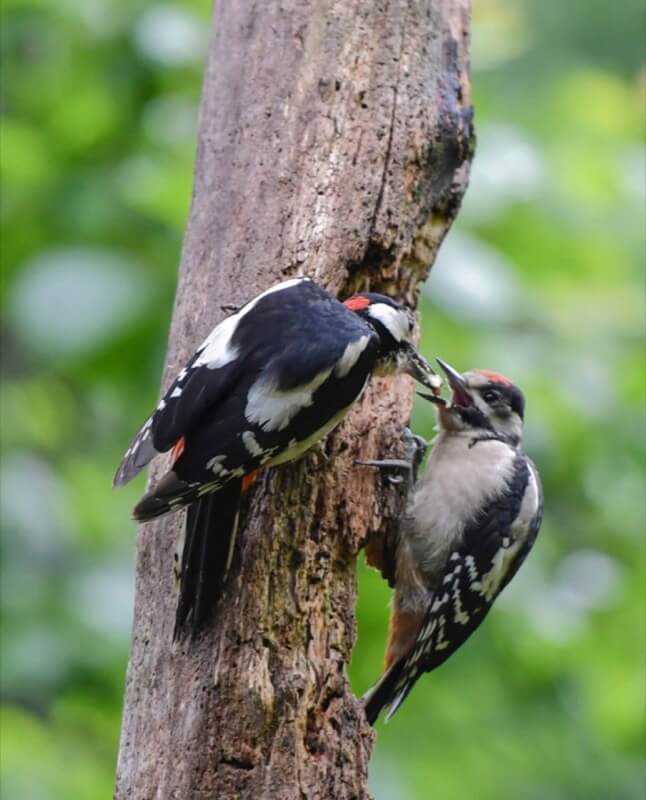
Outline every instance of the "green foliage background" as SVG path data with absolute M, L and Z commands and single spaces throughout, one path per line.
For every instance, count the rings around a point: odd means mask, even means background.
M 424 679 L 390 725 L 381 725 L 370 778 L 377 799 L 626 800 L 643 796 L 644 639 L 644 135 L 643 1 L 474 0 L 473 83 L 479 143 L 468 197 L 429 280 L 423 303 L 423 351 L 443 356 L 462 370 L 477 365 L 510 374 L 528 395 L 527 447 L 545 478 L 546 522 L 532 557 L 480 633 L 442 669 Z M 196 117 L 210 8 L 206 0 L 158 4 L 140 0 L 4 0 L 1 35 L 4 63 L 2 139 L 3 366 L 0 483 L 2 494 L 2 796 L 26 800 L 107 797 L 111 795 L 131 619 L 134 536 L 128 513 L 143 484 L 113 494 L 109 482 L 124 445 L 156 397 L 191 189 Z M 359 638 L 350 672 L 357 691 L 364 691 L 379 674 L 388 613 L 388 590 L 376 574 L 360 567 Z M 420 405 L 413 420 L 417 432 L 432 436 L 432 411 Z

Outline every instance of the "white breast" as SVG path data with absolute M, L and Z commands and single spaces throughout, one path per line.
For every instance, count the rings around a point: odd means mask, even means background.
M 502 488 L 511 477 L 516 453 L 509 445 L 497 440 L 483 441 L 470 448 L 471 437 L 441 433 L 435 444 L 425 472 L 414 492 L 409 510 L 410 522 L 407 537 L 410 555 L 426 574 L 431 574 L 438 562 L 443 562 L 448 555 L 447 550 L 462 534 L 466 525 L 487 502 L 499 494 Z

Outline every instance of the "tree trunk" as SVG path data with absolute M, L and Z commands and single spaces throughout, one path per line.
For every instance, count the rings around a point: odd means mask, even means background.
M 437 249 L 458 208 L 467 182 L 472 137 L 468 74 L 469 0 L 325 0 L 267 0 L 261 3 L 217 2 L 202 98 L 193 202 L 184 248 L 164 381 L 165 386 L 229 304 L 238 304 L 285 277 L 305 274 L 342 297 L 361 288 L 382 291 L 413 304 Z M 411 409 L 411 379 L 372 380 L 369 392 L 327 443 L 328 464 L 314 457 L 266 472 L 252 493 L 238 543 L 234 569 L 214 627 L 197 641 L 171 645 L 175 599 L 172 553 L 184 516 L 177 514 L 140 526 L 137 548 L 135 616 L 117 774 L 116 798 L 238 799 L 367 798 L 367 765 L 374 737 L 345 675 L 355 636 L 355 559 L 366 538 L 384 530 L 393 511 L 384 501 L 374 472 L 354 466 L 354 459 L 393 453 Z

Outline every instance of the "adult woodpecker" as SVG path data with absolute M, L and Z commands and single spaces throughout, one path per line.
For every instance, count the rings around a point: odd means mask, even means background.
M 339 423 L 361 394 L 371 374 L 408 373 L 434 391 L 442 382 L 411 344 L 415 321 L 413 311 L 384 296 L 372 293 L 357 294 L 341 303 L 308 278 L 296 278 L 274 285 L 216 326 L 182 369 L 155 410 L 135 435 L 115 475 L 114 486 L 128 482 L 158 454 L 172 449 L 172 468 L 141 498 L 132 515 L 142 522 L 188 505 L 185 535 L 181 559 L 180 585 L 174 638 L 190 629 L 195 635 L 203 626 L 220 595 L 231 560 L 241 493 L 259 469 L 299 458 Z
M 367 719 L 373 725 L 384 706 L 389 706 L 388 719 L 394 714 L 422 674 L 431 671 L 448 659 L 481 624 L 499 594 L 514 576 L 533 545 L 542 520 L 543 501 L 540 480 L 535 466 L 521 451 L 525 397 L 509 379 L 490 371 L 474 370 L 461 375 L 438 359 L 453 391 L 450 403 L 435 395 L 423 395 L 437 405 L 439 428 L 424 475 L 416 481 L 408 494 L 407 509 L 396 538 L 393 563 L 379 563 L 378 552 L 367 560 L 392 577 L 395 588 L 383 677 L 364 697 Z M 400 461 L 360 462 L 393 470 L 409 465 Z

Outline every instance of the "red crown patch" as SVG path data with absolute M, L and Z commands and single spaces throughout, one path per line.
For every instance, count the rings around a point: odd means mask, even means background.
M 514 383 L 506 377 L 492 371 L 481 369 L 476 369 L 475 372 L 482 375 L 492 381 L 490 382 L 510 385 Z
M 345 306 L 349 309 L 356 312 L 362 310 L 366 308 L 370 305 L 370 301 L 368 298 L 359 295 L 359 296 L 352 297 L 344 301 L 343 304 Z

